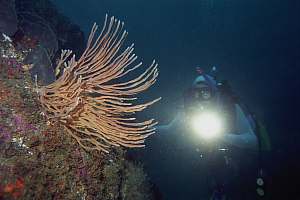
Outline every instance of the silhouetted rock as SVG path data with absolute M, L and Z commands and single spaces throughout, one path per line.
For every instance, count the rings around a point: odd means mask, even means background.
M 60 13 L 52 2 L 48 0 L 16 0 L 16 9 L 18 14 L 19 24 L 19 28 L 28 32 L 32 35 L 41 35 L 40 42 L 47 50 L 51 54 L 50 56 L 53 64 L 60 55 L 60 49 L 69 49 L 73 51 L 76 55 L 81 55 L 85 46 L 84 35 L 79 26 L 72 23 L 67 17 Z M 44 30 L 49 30 L 49 36 L 46 37 L 50 39 L 48 43 L 47 40 L 43 33 Z M 50 41 L 53 41 L 54 35 L 56 41 L 52 44 Z M 32 26 L 33 30 L 28 31 Z
M 17 23 L 18 23 L 17 19 L 17 15 L 15 9 L 15 1 L 13 0 L 0 0 L 0 32 L 5 34 L 11 36 L 17 31 Z
M 28 54 L 24 61 L 24 64 L 32 64 L 33 66 L 30 71 L 31 74 L 33 79 L 34 79 L 36 75 L 38 82 L 44 85 L 50 84 L 51 83 L 55 81 L 55 77 L 54 70 L 52 66 L 51 61 L 46 50 L 41 46 L 37 47 L 33 51 Z

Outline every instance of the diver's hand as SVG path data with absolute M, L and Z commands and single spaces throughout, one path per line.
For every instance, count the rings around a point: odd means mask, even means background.
M 257 138 L 253 133 L 247 132 L 246 133 L 238 134 L 224 134 L 223 137 L 223 141 L 226 143 L 240 148 L 254 150 L 258 150 L 258 142 Z
M 159 125 L 155 127 L 157 129 L 155 131 L 159 133 L 164 133 L 170 130 L 170 126 L 171 128 L 170 124 L 166 124 L 168 125 Z
M 236 114 L 236 124 L 237 124 L 236 128 L 237 134 L 228 133 L 223 135 L 223 141 L 228 144 L 241 148 L 246 149 L 257 150 L 258 148 L 258 140 L 254 132 L 255 131 L 251 124 L 251 120 L 247 117 L 245 113 L 242 109 L 238 104 L 235 104 Z
M 164 125 L 158 125 L 155 127 L 158 134 L 164 134 L 168 132 L 174 133 L 178 130 L 179 130 L 184 127 L 184 119 L 183 112 L 178 112 L 174 119 L 169 123 Z

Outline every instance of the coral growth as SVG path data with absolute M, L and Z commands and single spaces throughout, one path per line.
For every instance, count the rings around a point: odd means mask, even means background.
M 157 65 L 155 61 L 140 75 L 134 79 L 122 82 L 118 81 L 130 72 L 140 67 L 142 63 L 134 64 L 137 57 L 133 52 L 133 44 L 118 55 L 118 53 L 127 35 L 127 31 L 123 31 L 123 23 L 112 17 L 109 22 L 106 15 L 105 23 L 100 35 L 96 38 L 94 38 L 97 28 L 95 24 L 89 37 L 86 49 L 77 62 L 74 55 L 68 62 L 65 62 L 71 54 L 71 51 L 62 51 L 61 58 L 57 68 L 64 66 L 64 72 L 55 82 L 39 89 L 39 99 L 45 111 L 47 117 L 53 122 L 60 122 L 66 129 L 71 136 L 76 139 L 80 146 L 87 150 L 97 150 L 108 152 L 111 146 L 139 147 L 143 147 L 145 138 L 154 133 L 154 125 L 157 123 L 152 119 L 142 122 L 137 122 L 133 115 L 137 112 L 143 110 L 160 99 L 153 100 L 147 103 L 134 105 L 134 101 L 138 93 L 146 90 L 155 83 L 158 73 Z

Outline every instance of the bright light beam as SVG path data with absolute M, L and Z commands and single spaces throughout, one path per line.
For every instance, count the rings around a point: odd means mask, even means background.
M 216 114 L 218 113 L 209 112 L 205 112 L 203 113 L 202 113 L 193 117 L 191 123 L 194 130 L 199 136 L 205 139 L 209 139 L 209 140 L 217 137 L 222 133 L 223 129 L 223 124 L 220 115 Z

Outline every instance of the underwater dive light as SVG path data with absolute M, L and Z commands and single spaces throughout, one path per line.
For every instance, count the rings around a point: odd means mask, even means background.
M 223 123 L 221 117 L 218 113 L 206 111 L 207 112 L 201 112 L 198 114 L 197 114 L 191 118 L 191 123 L 192 127 L 197 134 L 201 137 L 205 139 L 210 139 L 208 140 L 218 137 L 223 131 Z

